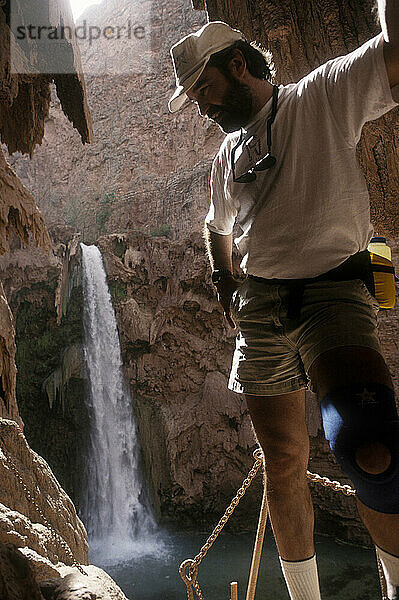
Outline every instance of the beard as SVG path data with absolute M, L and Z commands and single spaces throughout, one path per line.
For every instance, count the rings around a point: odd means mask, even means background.
M 224 133 L 231 133 L 245 126 L 250 120 L 252 116 L 253 102 L 252 93 L 249 86 L 238 81 L 229 74 L 225 73 L 229 83 L 229 87 L 225 94 L 221 105 L 212 105 L 208 110 L 208 117 L 216 122 Z

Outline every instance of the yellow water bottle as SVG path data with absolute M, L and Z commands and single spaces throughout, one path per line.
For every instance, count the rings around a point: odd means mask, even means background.
M 371 270 L 372 274 L 375 293 L 374 294 L 381 308 L 389 309 L 394 307 L 395 303 L 395 273 L 391 258 L 391 250 L 386 243 L 386 238 L 378 236 L 371 238 L 368 248 L 370 255 Z
M 369 252 L 383 257 L 391 261 L 392 258 L 391 253 L 391 248 L 387 245 L 385 237 L 378 236 L 374 236 L 370 241 L 368 248 Z

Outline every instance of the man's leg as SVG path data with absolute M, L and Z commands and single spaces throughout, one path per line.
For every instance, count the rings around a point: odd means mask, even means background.
M 305 417 L 305 394 L 304 389 L 291 393 L 274 396 L 262 396 L 246 395 L 247 403 L 256 435 L 265 457 L 268 501 L 270 518 L 279 553 L 282 558 L 291 561 L 302 560 L 310 557 L 314 554 L 313 527 L 314 520 L 312 504 L 306 478 L 309 455 L 309 440 Z
M 269 514 L 281 561 L 284 575 L 292 600 L 319 600 L 320 596 L 316 560 L 314 554 L 313 527 L 314 523 L 313 508 L 306 478 L 309 454 L 309 440 L 305 417 L 305 395 L 304 390 L 275 396 L 262 396 L 246 395 L 247 403 L 256 434 L 265 456 L 267 494 Z
M 331 392 L 340 388 L 344 389 L 357 384 L 381 384 L 392 391 L 393 387 L 389 371 L 383 358 L 378 352 L 370 348 L 354 347 L 345 347 L 327 351 L 314 361 L 309 371 L 309 375 L 312 381 L 313 386 L 321 402 Z M 399 555 L 399 514 L 389 514 L 373 510 L 357 499 L 359 513 L 375 544 L 387 552 L 393 555 L 393 564 Z M 391 462 L 391 453 L 387 445 L 378 441 L 361 446 L 355 454 L 356 465 L 368 474 L 377 475 L 386 471 Z M 394 586 L 398 586 L 399 564 L 399 558 L 392 568 Z M 391 592 L 390 598 L 397 597 Z

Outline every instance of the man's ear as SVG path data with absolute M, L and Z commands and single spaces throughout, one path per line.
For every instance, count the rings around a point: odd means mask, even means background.
M 237 48 L 233 57 L 230 61 L 228 66 L 230 71 L 231 75 L 238 79 L 243 79 L 247 69 L 246 61 L 244 56 L 242 52 Z

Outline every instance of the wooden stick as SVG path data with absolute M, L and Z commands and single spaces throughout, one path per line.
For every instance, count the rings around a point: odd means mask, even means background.
M 254 600 L 258 576 L 260 562 L 262 551 L 265 532 L 268 516 L 268 509 L 266 491 L 266 481 L 265 481 L 262 501 L 255 544 L 253 554 L 247 590 L 246 600 Z
M 231 593 L 231 600 L 238 600 L 238 583 L 236 582 L 232 582 L 230 583 Z

